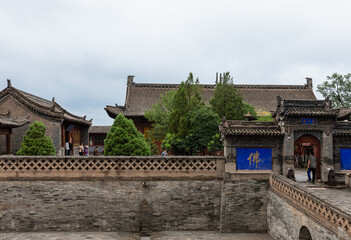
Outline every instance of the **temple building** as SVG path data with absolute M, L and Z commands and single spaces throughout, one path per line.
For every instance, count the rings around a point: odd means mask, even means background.
M 332 109 L 330 99 L 320 100 L 294 100 L 284 99 L 278 96 L 276 102 L 276 109 L 273 115 L 275 121 L 271 122 L 258 122 L 242 121 L 224 120 L 220 126 L 221 135 L 224 146 L 224 154 L 226 157 L 226 171 L 230 172 L 261 171 L 265 171 L 282 172 L 286 176 L 289 169 L 297 167 L 306 168 L 309 154 L 313 154 L 317 160 L 316 178 L 324 182 L 328 181 L 328 176 L 329 170 L 333 169 L 335 172 L 340 173 L 345 170 L 351 170 L 351 122 L 349 121 L 351 113 L 351 109 Z
M 0 112 L 0 135 L 2 135 L 6 137 L 6 143 L 2 146 L 5 146 L 5 152 L 6 154 L 10 154 L 11 152 L 11 138 L 12 130 L 15 128 L 17 128 L 25 125 L 29 123 L 28 117 L 14 118 L 11 117 L 11 111 L 7 111 L 9 112 L 5 114 L 1 114 Z
M 68 112 L 57 103 L 56 103 L 54 98 L 50 101 L 12 87 L 10 79 L 8 80 L 7 87 L 0 92 L 0 113 L 2 114 L 0 128 L 2 132 L 6 132 L 6 134 L 0 136 L 0 154 L 8 153 L 15 154 L 19 149 L 24 136 L 30 125 L 36 121 L 42 122 L 46 127 L 46 135 L 52 139 L 57 155 L 64 155 L 64 150 L 65 142 L 71 139 L 74 147 L 78 147 L 81 142 L 88 145 L 88 130 L 92 123 L 92 119 L 87 121 L 85 116 L 79 117 Z M 8 113 L 6 120 L 4 114 L 11 112 L 11 117 Z M 7 126 L 7 131 L 3 129 Z M 9 151 L 10 145 L 12 150 Z M 23 119 L 26 119 L 24 124 Z M 5 120 L 7 125 L 4 124 Z
M 161 84 L 139 83 L 134 83 L 134 76 L 128 76 L 127 80 L 127 84 L 125 104 L 122 106 L 117 105 L 113 106 L 108 105 L 105 109 L 108 115 L 114 119 L 120 112 L 126 117 L 133 120 L 138 130 L 143 133 L 151 129 L 151 124 L 144 116 L 144 111 L 151 109 L 152 105 L 159 101 L 162 95 L 163 95 L 170 90 L 177 90 L 180 84 Z M 276 99 L 278 95 L 283 99 L 287 99 L 312 100 L 316 100 L 312 87 L 312 78 L 306 78 L 307 82 L 303 85 L 235 85 L 236 87 L 242 95 L 244 101 L 254 106 L 260 111 L 272 112 L 276 110 Z M 216 84 L 208 85 L 200 84 L 202 88 L 203 100 L 208 103 L 213 96 Z

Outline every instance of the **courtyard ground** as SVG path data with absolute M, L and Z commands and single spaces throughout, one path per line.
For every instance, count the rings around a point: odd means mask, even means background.
M 74 233 L 54 232 L 44 233 L 0 233 L 0 240 L 84 240 L 88 239 L 99 240 L 139 240 L 142 238 L 136 233 L 125 233 L 115 232 L 111 233 L 107 232 L 95 232 L 91 233 L 81 232 Z M 185 232 L 176 231 L 174 232 L 170 231 L 168 232 L 162 232 L 152 233 L 150 240 L 218 240 L 270 240 L 274 239 L 267 234 L 258 234 L 236 233 L 222 233 L 214 232 L 192 231 L 183 231 Z

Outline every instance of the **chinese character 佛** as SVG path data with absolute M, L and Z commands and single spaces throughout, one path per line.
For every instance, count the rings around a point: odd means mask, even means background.
M 253 164 L 256 163 L 256 167 L 257 169 L 257 164 L 262 161 L 261 160 L 259 157 L 259 153 L 257 150 L 256 153 L 251 153 L 249 156 L 247 160 L 249 160 L 249 162 L 250 166 L 252 162 Z

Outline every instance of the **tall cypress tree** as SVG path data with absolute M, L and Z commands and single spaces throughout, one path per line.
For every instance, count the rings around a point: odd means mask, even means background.
M 151 150 L 150 145 L 146 141 L 144 137 L 136 128 L 132 120 L 125 118 L 122 114 L 118 114 L 105 140 L 104 155 L 109 156 L 147 156 L 151 155 Z
M 170 115 L 169 133 L 178 135 L 176 137 L 183 137 L 189 134 L 190 125 L 188 119 L 188 113 L 192 110 L 199 104 L 202 102 L 202 96 L 198 78 L 195 81 L 192 73 L 189 73 L 189 76 L 185 82 L 182 82 L 179 88 L 175 94 L 173 104 L 173 109 Z
M 235 87 L 233 83 L 233 78 L 231 77 L 229 72 L 226 72 L 220 80 L 216 87 L 214 93 L 214 97 L 210 101 L 212 108 L 221 118 L 224 117 L 229 120 L 240 120 L 244 119 L 244 115 L 248 112 L 246 112 L 247 108 L 244 103 L 241 95 Z
M 29 128 L 29 130 L 27 130 L 26 134 L 23 138 L 23 143 L 22 141 L 21 147 L 17 153 L 17 155 L 28 155 L 37 156 L 42 155 L 40 156 L 51 155 L 55 155 L 56 153 L 55 147 L 53 145 L 52 141 L 50 137 L 45 136 L 46 129 L 45 125 L 41 122 L 35 121 Z

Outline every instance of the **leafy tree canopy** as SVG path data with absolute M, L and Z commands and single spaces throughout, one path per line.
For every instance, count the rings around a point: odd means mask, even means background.
M 189 131 L 187 135 L 183 137 L 178 135 L 174 133 L 168 133 L 163 143 L 163 148 L 171 150 L 176 154 L 188 154 L 192 155 L 198 152 L 203 152 L 208 148 L 210 143 L 211 143 L 212 150 L 216 150 L 221 149 L 221 144 L 219 138 L 219 127 L 220 119 L 218 115 L 208 106 L 203 103 L 195 106 L 192 110 L 187 113 L 186 118 L 189 125 Z
M 157 141 L 161 141 L 166 135 L 168 131 L 170 118 L 170 115 L 173 109 L 173 102 L 176 91 L 172 90 L 171 90 L 162 95 L 160 101 L 153 105 L 151 109 L 145 112 L 145 117 L 148 121 L 152 122 L 152 130 L 150 133 L 150 137 L 156 140 Z
M 193 149 L 199 151 L 205 151 L 208 147 L 210 141 L 214 140 L 214 136 L 219 133 L 219 129 L 220 119 L 218 115 L 208 106 L 204 104 L 198 104 L 193 110 L 188 113 L 190 127 L 189 134 L 186 138 L 187 143 L 190 148 L 189 150 Z
M 46 129 L 45 125 L 41 122 L 36 121 L 28 128 L 30 129 L 26 131 L 26 135 L 23 138 L 23 143 L 22 141 L 21 147 L 17 153 L 17 155 L 23 155 L 40 156 L 55 155 L 56 151 L 54 146 L 50 137 L 45 136 Z
M 192 73 L 189 73 L 189 76 L 186 81 L 181 83 L 179 88 L 174 95 L 172 112 L 170 114 L 169 128 L 168 131 L 169 133 L 176 134 L 177 136 L 182 138 L 189 134 L 189 127 L 190 129 L 188 118 L 188 113 L 192 110 L 199 104 L 202 102 L 202 96 L 201 89 L 199 85 L 198 77 L 195 81 Z
M 250 104 L 244 103 L 241 95 L 235 87 L 233 83 L 233 78 L 231 77 L 229 72 L 226 72 L 220 80 L 215 89 L 213 98 L 210 101 L 212 108 L 220 117 L 220 118 L 224 117 L 229 120 L 240 120 L 244 119 L 244 115 L 249 112 L 254 116 L 256 116 L 254 109 Z
M 341 108 L 350 108 L 351 106 L 351 84 L 350 77 L 351 79 L 351 74 L 349 73 L 345 75 L 335 73 L 331 76 L 327 76 L 327 81 L 325 81 L 321 84 L 317 86 L 317 91 L 321 93 L 324 97 L 329 97 L 332 103 L 333 108 L 334 107 Z
M 125 118 L 122 114 L 118 114 L 110 130 L 108 133 L 104 143 L 105 143 L 104 155 L 111 156 L 147 156 L 151 155 L 151 150 L 150 146 L 146 141 L 144 137 L 136 128 L 132 120 Z

